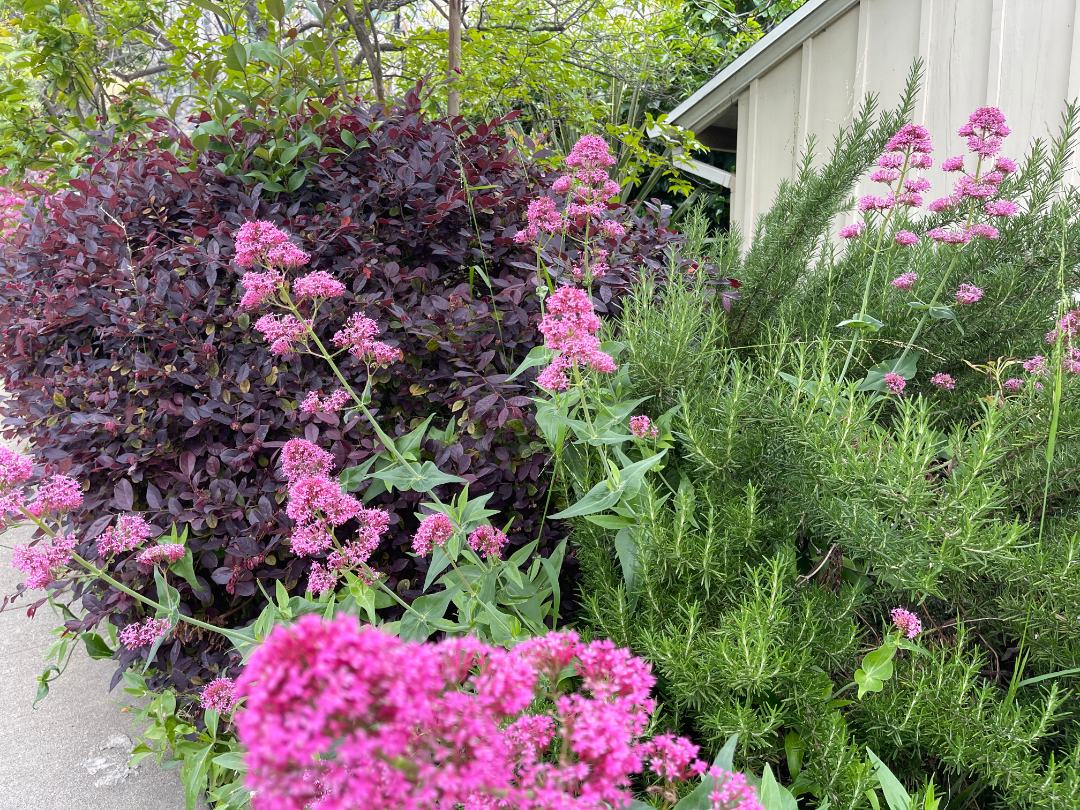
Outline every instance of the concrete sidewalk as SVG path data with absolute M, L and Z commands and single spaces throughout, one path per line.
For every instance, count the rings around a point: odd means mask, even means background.
M 80 643 L 65 673 L 52 684 L 50 695 L 33 710 L 37 677 L 44 668 L 44 656 L 53 639 L 49 632 L 58 622 L 47 604 L 30 620 L 21 605 L 0 613 L 0 703 L 4 708 L 4 721 L 0 726 L 0 810 L 52 810 L 58 808 L 85 810 L 184 810 L 182 786 L 175 771 L 161 769 L 150 757 L 133 769 L 128 766 L 129 754 L 139 731 L 130 714 L 123 713 L 126 696 L 119 685 L 111 694 L 107 689 L 114 669 L 113 662 L 91 660 Z M 19 527 L 0 536 L 0 594 L 10 594 L 22 575 L 10 566 L 12 544 L 27 542 L 29 530 Z

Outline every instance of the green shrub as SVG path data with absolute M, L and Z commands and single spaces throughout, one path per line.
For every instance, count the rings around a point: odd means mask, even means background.
M 643 654 L 656 666 L 664 708 L 708 749 L 738 732 L 740 765 L 757 774 L 767 762 L 813 807 L 879 807 L 873 752 L 923 801 L 931 789 L 946 807 L 1075 809 L 1080 795 L 1080 729 L 1071 713 L 1080 666 L 1080 524 L 1075 480 L 1080 456 L 1080 375 L 1061 372 L 1067 346 L 1044 348 L 1043 335 L 1066 310 L 1080 260 L 1080 198 L 1061 184 L 1077 133 L 1077 112 L 1071 108 L 1054 143 L 1037 144 L 1001 192 L 1020 202 L 1023 213 L 1003 225 L 1000 241 L 968 245 L 951 268 L 985 289 L 984 301 L 951 320 L 932 321 L 913 350 L 923 367 L 909 376 L 904 396 L 887 395 L 856 383 L 907 339 L 912 321 L 904 301 L 885 290 L 872 298 L 885 327 L 857 342 L 848 374 L 841 373 L 850 344 L 836 324 L 858 310 L 870 258 L 866 251 L 835 249 L 830 224 L 850 203 L 851 188 L 911 107 L 910 90 L 899 110 L 876 119 L 869 104 L 837 142 L 829 161 L 783 187 L 742 258 L 736 237 L 712 242 L 707 258 L 721 273 L 742 279 L 742 299 L 729 317 L 702 280 L 641 285 L 614 330 L 623 349 L 612 391 L 629 399 L 649 397 L 642 407 L 654 420 L 673 408 L 672 447 L 619 518 L 635 539 L 629 551 L 602 515 L 578 522 L 573 537 L 582 571 L 580 623 Z M 886 279 L 912 267 L 934 284 L 954 256 L 927 245 L 884 253 Z M 924 630 L 912 643 L 896 642 L 889 611 L 900 605 L 920 615 Z M 1017 363 L 1040 351 L 1050 356 L 1048 376 L 1024 376 Z M 957 389 L 941 392 L 924 383 L 932 370 L 953 374 Z M 872 670 L 882 675 L 879 691 L 852 690 Z M 1002 387 L 1005 377 L 1026 379 L 1019 392 Z M 863 657 L 892 643 L 895 657 Z M 934 227 L 942 218 L 929 214 L 919 227 Z

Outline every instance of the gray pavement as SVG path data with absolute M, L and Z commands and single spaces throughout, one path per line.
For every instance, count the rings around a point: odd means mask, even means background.
M 84 810 L 184 810 L 182 787 L 175 771 L 161 769 L 151 757 L 130 768 L 129 754 L 139 731 L 132 715 L 124 713 L 127 697 L 119 686 L 111 693 L 107 690 L 114 667 L 111 661 L 92 661 L 80 645 L 63 676 L 53 682 L 50 694 L 33 709 L 37 676 L 44 668 L 44 656 L 53 639 L 49 631 L 59 623 L 46 604 L 33 619 L 28 619 L 22 606 L 0 613 L 0 705 L 5 715 L 0 726 L 0 810 L 51 810 L 57 808 Z M 12 592 L 21 575 L 10 566 L 11 546 L 26 541 L 30 533 L 24 528 L 15 528 L 0 536 L 0 595 Z

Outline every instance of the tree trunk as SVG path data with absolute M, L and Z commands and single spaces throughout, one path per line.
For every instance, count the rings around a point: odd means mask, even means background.
M 448 73 L 447 77 L 448 85 L 447 108 L 448 116 L 453 117 L 460 114 L 460 94 L 456 86 L 457 78 L 461 71 L 462 0 L 448 0 Z

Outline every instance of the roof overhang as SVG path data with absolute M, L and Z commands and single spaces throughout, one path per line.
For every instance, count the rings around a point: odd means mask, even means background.
M 668 122 L 693 131 L 707 125 L 734 103 L 752 81 L 766 73 L 786 58 L 806 41 L 860 2 L 858 0 L 809 0 L 733 62 L 666 115 Z

